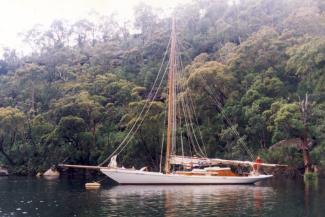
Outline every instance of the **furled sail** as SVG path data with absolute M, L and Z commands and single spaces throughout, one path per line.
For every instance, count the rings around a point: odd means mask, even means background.
M 252 166 L 255 164 L 259 164 L 260 166 L 273 167 L 278 167 L 285 166 L 287 165 L 273 164 L 263 163 L 259 163 L 248 161 L 229 160 L 214 158 L 206 158 L 194 157 L 186 156 L 172 155 L 170 159 L 170 163 L 176 165 L 182 165 L 188 167 L 202 167 L 220 165 L 230 165 L 239 166 L 237 165 L 246 166 Z

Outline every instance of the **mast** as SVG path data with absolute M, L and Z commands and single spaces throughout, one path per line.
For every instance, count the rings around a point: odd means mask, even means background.
M 171 151 L 172 147 L 175 147 L 176 139 L 176 117 L 175 88 L 175 84 L 176 62 L 176 40 L 175 23 L 175 19 L 173 16 L 172 23 L 171 40 L 171 44 L 169 60 L 168 86 L 168 116 L 167 137 L 166 154 L 165 171 L 167 174 L 170 173 L 170 161 Z

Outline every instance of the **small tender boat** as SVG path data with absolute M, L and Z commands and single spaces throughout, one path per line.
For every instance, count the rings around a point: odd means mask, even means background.
M 91 183 L 86 183 L 85 186 L 86 189 L 91 190 L 99 189 L 101 185 L 100 183 L 96 182 L 89 182 Z

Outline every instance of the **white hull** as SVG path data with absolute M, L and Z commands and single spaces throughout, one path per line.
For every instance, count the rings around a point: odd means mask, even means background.
M 166 174 L 155 172 L 151 172 L 135 170 L 123 169 L 119 168 L 115 169 L 109 168 L 101 168 L 100 171 L 115 181 L 120 184 L 153 184 L 157 185 L 174 184 L 252 184 L 258 181 L 273 177 L 271 175 L 267 175 L 245 176 L 223 176 L 195 175 L 187 176 L 189 175 L 173 174 Z

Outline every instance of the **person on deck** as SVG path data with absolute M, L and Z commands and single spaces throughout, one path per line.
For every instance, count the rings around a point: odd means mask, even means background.
M 259 174 L 260 170 L 260 165 L 262 162 L 261 158 L 258 156 L 257 157 L 255 163 L 254 165 L 253 163 L 253 173 L 257 175 Z

